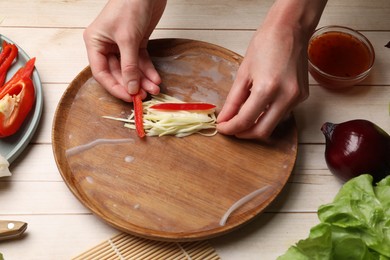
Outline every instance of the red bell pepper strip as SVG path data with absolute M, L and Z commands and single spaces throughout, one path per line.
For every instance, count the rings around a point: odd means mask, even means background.
M 7 73 L 13 62 L 16 58 L 18 53 L 18 49 L 15 44 L 11 44 L 3 40 L 2 51 L 0 54 L 0 88 L 4 84 L 6 77 Z
M 135 95 L 132 95 L 134 112 L 135 122 L 136 130 L 139 137 L 142 138 L 146 135 L 145 134 L 143 123 L 143 108 L 142 99 L 139 93 Z
M 0 138 L 10 136 L 17 132 L 26 118 L 33 106 L 35 101 L 35 90 L 32 79 L 30 77 L 34 68 L 33 66 L 35 59 L 31 60 L 13 76 L 0 90 Z
M 215 108 L 216 106 L 212 104 L 206 103 L 160 103 L 153 105 L 149 108 L 160 110 L 165 110 L 176 111 L 180 110 L 193 111 L 197 111 L 210 110 Z
M 31 58 L 25 65 L 25 66 L 20 68 L 4 86 L 0 88 L 0 98 L 2 93 L 7 93 L 9 88 L 12 88 L 13 84 L 19 81 L 20 79 L 25 78 L 30 78 L 33 72 L 35 64 L 35 58 Z
M 0 64 L 2 64 L 10 54 L 11 50 L 10 46 L 9 45 L 6 41 L 3 41 L 2 48 L 0 55 Z

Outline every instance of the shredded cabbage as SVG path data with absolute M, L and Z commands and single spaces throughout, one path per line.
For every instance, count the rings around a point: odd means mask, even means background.
M 178 111 L 166 111 L 151 109 L 150 107 L 155 104 L 167 102 L 184 103 L 180 100 L 165 94 L 161 94 L 157 95 L 153 95 L 151 99 L 143 102 L 143 117 L 144 129 L 147 136 L 156 136 L 173 135 L 177 137 L 184 137 L 195 133 L 207 136 L 213 136 L 217 133 L 216 126 L 216 118 L 214 109 L 202 111 L 186 111 L 182 110 Z M 134 110 L 127 119 L 108 116 L 104 116 L 104 118 L 125 122 L 124 127 L 135 129 Z

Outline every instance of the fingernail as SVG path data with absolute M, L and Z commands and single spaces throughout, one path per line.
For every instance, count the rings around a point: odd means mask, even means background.
M 127 87 L 129 95 L 130 94 L 137 94 L 138 92 L 139 87 L 138 83 L 139 82 L 135 80 L 131 80 L 130 82 L 129 80 Z

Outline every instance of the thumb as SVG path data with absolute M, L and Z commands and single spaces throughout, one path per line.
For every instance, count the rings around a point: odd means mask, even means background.
M 130 43 L 132 44 L 126 44 L 128 45 L 120 50 L 121 56 L 121 67 L 123 83 L 124 86 L 127 90 L 130 95 L 138 94 L 140 87 L 140 79 L 141 81 L 140 70 L 138 64 L 138 56 L 139 48 L 138 44 Z

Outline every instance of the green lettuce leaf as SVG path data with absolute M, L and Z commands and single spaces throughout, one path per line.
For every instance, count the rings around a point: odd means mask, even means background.
M 300 240 L 295 246 L 290 247 L 286 253 L 278 258 L 278 260 L 284 260 L 293 259 L 302 260 L 331 259 L 332 249 L 331 230 L 330 225 L 326 224 L 319 224 L 310 229 L 310 233 L 308 238 L 304 240 Z
M 295 259 L 319 259 L 330 260 L 335 259 L 390 260 L 390 175 L 374 186 L 372 184 L 373 179 L 371 175 L 365 174 L 352 179 L 343 185 L 332 203 L 320 206 L 318 210 L 318 216 L 321 223 L 311 229 L 308 238 L 300 241 L 295 245 L 289 248 L 286 253 L 278 258 L 278 260 Z

